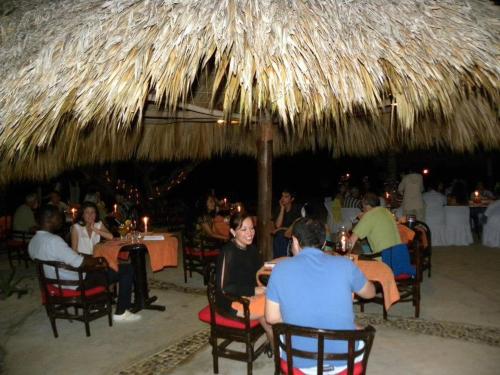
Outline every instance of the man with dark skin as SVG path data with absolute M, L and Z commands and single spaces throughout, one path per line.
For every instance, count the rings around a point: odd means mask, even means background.
M 82 267 L 86 273 L 84 282 L 85 290 L 99 285 L 103 285 L 105 278 L 102 271 L 108 272 L 108 276 L 111 281 L 118 281 L 119 289 L 119 293 L 115 313 L 112 319 L 116 322 L 136 321 L 140 319 L 139 314 L 134 314 L 128 311 L 131 306 L 131 298 L 133 279 L 133 271 L 130 264 L 121 264 L 118 272 L 108 269 L 104 258 L 88 256 L 84 256 L 72 250 L 66 242 L 60 237 L 56 235 L 62 224 L 62 216 L 58 208 L 54 206 L 48 205 L 40 209 L 38 220 L 40 228 L 30 242 L 28 248 L 29 253 L 32 258 L 44 261 L 56 261 L 65 263 L 76 268 Z M 59 274 L 61 279 L 72 280 L 78 280 L 78 273 L 73 271 L 65 270 L 60 270 Z M 54 267 L 44 266 L 44 272 L 49 277 L 55 277 Z

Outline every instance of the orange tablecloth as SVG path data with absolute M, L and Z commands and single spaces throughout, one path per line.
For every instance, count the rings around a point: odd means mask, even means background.
M 178 239 L 168 234 L 164 234 L 164 240 L 154 241 L 142 241 L 147 247 L 150 259 L 151 268 L 154 272 L 159 271 L 165 267 L 170 266 L 177 266 L 178 262 L 177 258 L 178 250 Z M 94 256 L 97 257 L 101 256 L 107 260 L 109 267 L 117 271 L 118 269 L 118 256 L 120 248 L 131 243 L 123 240 L 110 240 L 96 245 L 94 249 Z
M 213 221 L 213 231 L 218 234 L 224 236 L 229 237 L 230 231 L 229 224 L 225 222 L 224 217 L 220 216 L 216 216 Z
M 356 264 L 364 274 L 369 281 L 376 281 L 380 283 L 383 289 L 384 297 L 384 304 L 387 311 L 396 302 L 400 299 L 399 293 L 392 270 L 384 263 L 380 261 L 369 261 L 357 260 L 357 256 L 354 255 Z M 254 302 L 251 300 L 250 311 L 256 315 L 263 315 L 265 306 L 261 306 L 260 300 L 254 307 Z M 262 284 L 259 279 L 259 275 L 270 275 L 272 271 L 272 268 L 262 267 L 257 273 L 257 284 L 262 287 Z M 243 311 L 242 305 L 238 303 L 233 303 L 232 307 L 239 311 Z M 288 257 L 282 257 L 273 260 L 272 263 L 278 263 Z
M 368 280 L 379 282 L 382 286 L 384 298 L 384 304 L 387 311 L 393 304 L 398 301 L 400 297 L 393 273 L 390 267 L 380 261 L 371 261 L 355 260 L 355 262 Z

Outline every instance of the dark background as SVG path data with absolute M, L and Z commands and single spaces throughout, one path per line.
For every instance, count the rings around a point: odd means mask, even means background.
M 40 188 L 44 197 L 52 190 L 57 182 L 61 182 L 61 190 L 64 201 L 69 197 L 67 185 L 69 181 L 79 181 L 82 199 L 88 189 L 98 189 L 110 208 L 114 201 L 114 181 L 119 178 L 126 181 L 127 185 L 136 187 L 141 193 L 140 200 L 144 210 L 160 201 L 181 202 L 187 206 L 192 206 L 213 188 L 218 198 L 227 197 L 232 201 L 243 201 L 251 211 L 255 208 L 257 185 L 257 164 L 254 158 L 226 155 L 211 160 L 155 163 L 139 161 L 133 161 L 85 167 L 66 172 L 47 181 L 36 182 L 28 181 L 13 183 L 1 189 L 0 213 L 12 213 L 23 201 L 25 195 Z M 309 197 L 322 197 L 332 195 L 341 176 L 349 172 L 351 185 L 360 185 L 362 177 L 368 176 L 373 190 L 383 191 L 383 183 L 389 176 L 391 157 L 396 166 L 397 176 L 411 166 L 418 171 L 427 168 L 431 171 L 425 180 L 433 179 L 449 185 L 454 178 L 461 178 L 467 182 L 469 190 L 473 190 L 477 181 L 483 181 L 493 191 L 496 182 L 500 181 L 499 172 L 500 153 L 480 150 L 476 152 L 460 154 L 441 151 L 419 151 L 397 154 L 387 154 L 361 158 L 348 157 L 333 159 L 327 152 L 305 153 L 284 157 L 275 158 L 273 166 L 273 184 L 274 196 L 277 201 L 282 188 L 287 187 L 296 191 L 300 200 Z M 185 177 L 176 183 L 176 176 L 183 172 Z M 106 181 L 105 176 L 106 170 L 111 178 L 111 183 Z M 161 192 L 155 195 L 156 188 Z M 165 189 L 171 184 L 170 190 Z

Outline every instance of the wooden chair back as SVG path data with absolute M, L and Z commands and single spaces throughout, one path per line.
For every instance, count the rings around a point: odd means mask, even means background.
M 90 336 L 89 322 L 103 316 L 107 315 L 109 326 L 112 326 L 112 318 L 111 307 L 112 301 L 107 274 L 104 278 L 105 283 L 101 286 L 88 289 L 85 288 L 85 270 L 81 267 L 76 268 L 61 262 L 53 261 L 44 261 L 35 259 L 42 297 L 42 302 L 45 306 L 47 314 L 51 323 L 54 337 L 58 338 L 58 334 L 55 322 L 56 319 L 78 320 L 84 322 L 87 336 Z M 78 275 L 78 279 L 72 280 L 64 279 L 61 275 L 62 270 L 74 272 Z M 46 276 L 51 267 L 54 272 L 54 276 Z M 74 312 L 71 312 L 70 308 L 74 308 Z M 80 308 L 83 312 L 78 312 Z
M 363 354 L 363 358 L 361 362 L 363 370 L 360 375 L 365 374 L 369 357 L 374 339 L 376 330 L 372 326 L 368 326 L 361 330 L 329 330 L 305 327 L 283 323 L 273 324 L 274 347 L 275 359 L 275 374 L 282 374 L 281 365 L 280 350 L 286 353 L 287 362 L 286 369 L 286 374 L 293 374 L 293 356 L 298 357 L 316 360 L 317 373 L 323 375 L 324 361 L 347 361 L 347 375 L 354 375 L 355 358 Z M 317 346 L 315 351 L 307 351 L 292 346 L 292 336 L 310 338 L 317 340 Z M 348 351 L 345 353 L 325 353 L 325 340 L 341 340 L 347 342 Z M 356 349 L 356 341 L 363 341 L 364 345 L 361 349 Z

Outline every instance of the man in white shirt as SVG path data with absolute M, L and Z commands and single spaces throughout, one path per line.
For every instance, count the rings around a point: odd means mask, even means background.
M 81 266 L 95 270 L 88 272 L 85 276 L 85 288 L 91 288 L 103 284 L 103 276 L 102 272 L 96 272 L 107 268 L 103 258 L 96 258 L 89 256 L 83 256 L 72 250 L 62 238 L 54 234 L 59 230 L 62 224 L 62 216 L 59 210 L 56 206 L 48 205 L 40 210 L 38 219 L 40 228 L 30 242 L 28 248 L 31 258 L 46 261 L 55 261 L 62 262 L 77 268 Z M 133 271 L 129 264 L 120 265 L 119 273 L 112 270 L 107 269 L 109 279 L 113 281 L 118 281 L 119 287 L 119 292 L 116 309 L 113 319 L 118 322 L 125 321 L 135 321 L 140 319 L 140 315 L 131 313 L 127 309 L 131 307 L 131 298 L 133 278 Z M 61 270 L 59 274 L 61 279 L 72 280 L 78 280 L 78 273 L 73 271 L 65 270 Z M 48 277 L 55 278 L 55 271 L 53 267 L 45 266 L 44 271 Z

